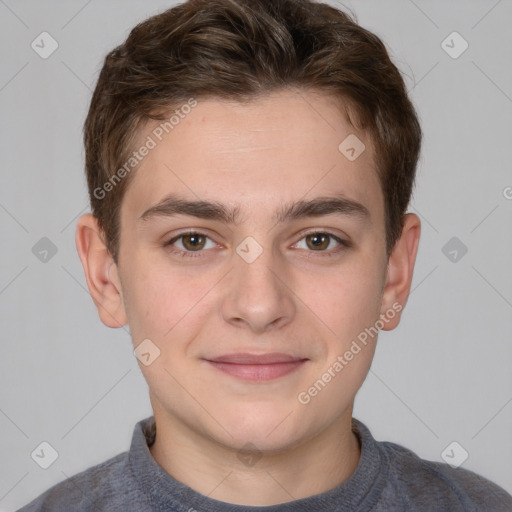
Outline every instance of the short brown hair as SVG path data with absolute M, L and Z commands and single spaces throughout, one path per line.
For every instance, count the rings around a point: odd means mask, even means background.
M 403 220 L 411 195 L 421 143 L 421 129 L 413 106 L 410 101 L 400 72 L 392 62 L 382 41 L 375 35 L 357 24 L 351 16 L 326 4 L 307 0 L 190 0 L 137 24 L 125 42 L 107 55 L 93 95 L 84 128 L 86 170 L 92 211 L 104 235 L 107 247 L 117 262 L 119 247 L 120 205 L 131 175 L 110 186 L 106 195 L 104 187 L 129 157 L 138 127 L 150 119 L 162 119 L 165 113 L 193 98 L 214 98 L 247 101 L 286 87 L 295 87 L 333 94 L 345 102 L 349 121 L 370 136 L 375 148 L 375 160 L 384 198 L 386 221 L 386 250 L 390 253 L 401 233 Z

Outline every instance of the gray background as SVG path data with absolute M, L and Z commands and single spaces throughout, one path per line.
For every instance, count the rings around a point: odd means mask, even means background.
M 512 131 L 511 0 L 408 1 L 355 0 L 344 4 L 354 10 L 361 24 L 383 37 L 404 74 L 426 133 L 412 210 L 422 217 L 423 229 L 412 292 L 403 321 L 396 331 L 382 333 L 372 370 L 356 401 L 355 416 L 368 424 L 377 439 L 399 442 L 426 458 L 440 461 L 442 451 L 455 440 L 470 454 L 462 466 L 476 471 L 512 492 L 512 374 L 510 370 L 512 314 L 512 178 L 511 159 Z M 0 363 L 0 511 L 14 510 L 57 482 L 128 448 L 135 422 L 151 414 L 146 385 L 136 364 L 127 330 L 103 327 L 86 289 L 84 275 L 73 243 L 76 218 L 88 209 L 83 163 L 81 129 L 92 90 L 105 53 L 123 40 L 134 23 L 171 5 L 164 1 L 26 1 L 0 0 L 0 145 L 2 186 L 0 190 L 0 310 L 3 335 Z M 57 450 L 59 458 L 45 471 L 29 455 L 44 440 Z M 60 46 L 48 59 L 42 59 L 30 46 L 43 30 L 49 32 Z M 470 45 L 456 60 L 447 54 L 441 43 L 456 30 Z M 31 249 L 45 236 L 58 248 L 42 262 Z M 448 39 L 453 52 L 461 49 L 461 41 Z M 454 247 L 443 248 L 452 237 L 458 237 Z M 469 249 L 462 257 L 461 242 Z

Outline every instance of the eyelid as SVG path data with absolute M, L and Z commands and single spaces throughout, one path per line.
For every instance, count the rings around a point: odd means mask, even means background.
M 196 229 L 190 228 L 183 231 L 173 234 L 170 238 L 168 235 L 163 243 L 164 246 L 169 246 L 171 245 L 181 238 L 188 235 L 194 235 L 201 236 L 205 238 L 219 246 L 220 244 L 214 240 L 214 238 L 207 233 L 204 229 Z M 203 252 L 201 251 L 186 251 L 189 252 Z
M 339 235 L 334 233 L 330 229 L 315 228 L 315 229 L 304 232 L 300 234 L 300 238 L 294 243 L 292 247 L 296 245 L 309 235 L 321 234 L 326 235 L 330 237 L 335 240 L 341 248 L 346 248 L 352 247 L 352 244 L 350 240 Z M 320 251 L 310 250 L 306 252 L 324 254 L 329 254 L 337 252 L 340 248 L 340 247 L 336 247 L 338 248 L 328 250 Z

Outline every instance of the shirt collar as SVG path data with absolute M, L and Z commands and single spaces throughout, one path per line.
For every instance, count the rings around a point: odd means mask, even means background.
M 148 447 L 155 441 L 156 431 L 154 417 L 152 416 L 138 422 L 134 429 L 129 455 L 129 463 L 134 478 L 151 505 L 157 510 L 178 510 L 186 512 L 194 509 L 201 512 L 213 511 L 218 512 L 305 512 L 313 510 L 321 510 L 325 512 L 354 512 L 364 501 L 365 509 L 371 509 L 370 505 L 377 502 L 385 484 L 389 461 L 385 453 L 379 446 L 366 426 L 357 419 L 352 419 L 352 429 L 359 438 L 361 446 L 361 457 L 357 468 L 350 478 L 338 486 L 324 493 L 282 504 L 262 507 L 235 505 L 215 500 L 197 492 L 186 485 L 176 480 L 161 468 L 153 458 Z

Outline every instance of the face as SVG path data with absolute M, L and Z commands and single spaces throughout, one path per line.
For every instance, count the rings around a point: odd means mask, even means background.
M 135 347 L 145 340 L 148 365 L 140 365 L 149 387 L 156 418 L 228 446 L 239 447 L 250 441 L 262 450 L 275 450 L 299 444 L 351 415 L 353 400 L 369 369 L 377 336 L 361 335 L 392 308 L 392 300 L 386 296 L 387 265 L 383 197 L 375 167 L 372 142 L 349 124 L 332 98 L 326 95 L 292 91 L 277 92 L 248 104 L 203 99 L 160 142 L 157 137 L 159 122 L 148 124 L 139 135 L 142 142 L 150 137 L 157 143 L 140 162 L 122 202 L 119 262 L 112 268 Z M 338 149 L 348 135 L 355 135 L 367 148 L 354 160 Z

